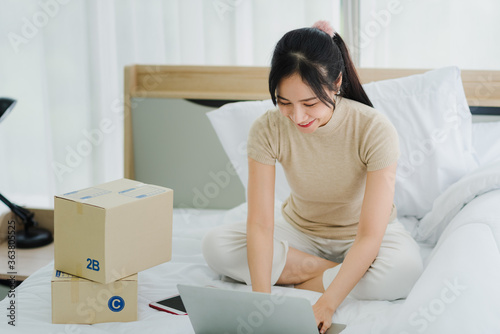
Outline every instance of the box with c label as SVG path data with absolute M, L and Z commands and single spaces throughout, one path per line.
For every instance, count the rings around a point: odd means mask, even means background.
M 111 283 L 105 284 L 98 283 L 56 270 L 54 270 L 51 282 L 52 298 L 52 323 L 57 324 L 91 324 L 107 322 L 128 322 L 137 320 L 137 297 L 138 275 L 134 274 Z

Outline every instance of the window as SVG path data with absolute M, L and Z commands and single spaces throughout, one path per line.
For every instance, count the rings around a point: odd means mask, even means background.
M 500 21 L 497 16 L 500 11 L 500 1 L 490 0 L 478 0 L 473 2 L 462 0 L 422 0 L 418 1 L 402 0 L 359 0 L 359 16 L 360 26 L 358 37 L 359 43 L 360 67 L 407 68 L 423 68 L 430 69 L 454 64 L 462 69 L 500 69 L 500 44 L 497 36 L 500 31 Z

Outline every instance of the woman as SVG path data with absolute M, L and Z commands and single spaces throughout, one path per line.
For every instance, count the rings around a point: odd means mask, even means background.
M 247 148 L 249 169 L 247 221 L 219 227 L 209 232 L 203 240 L 203 254 L 209 266 L 217 272 L 252 286 L 253 291 L 270 292 L 273 284 L 293 285 L 297 288 L 313 290 L 323 293 L 313 307 L 318 327 L 323 334 L 329 328 L 335 310 L 348 295 L 360 299 L 392 299 L 405 298 L 420 275 L 423 267 L 418 245 L 397 219 L 397 212 L 393 202 L 397 161 L 400 155 L 398 137 L 395 128 L 385 116 L 374 109 L 362 87 L 344 42 L 327 22 L 320 21 L 312 27 L 294 30 L 285 34 L 277 44 L 273 55 L 269 79 L 269 88 L 272 100 L 277 109 L 269 110 L 255 121 L 249 133 Z M 281 206 L 282 216 L 274 220 L 275 160 L 282 164 L 292 193 Z

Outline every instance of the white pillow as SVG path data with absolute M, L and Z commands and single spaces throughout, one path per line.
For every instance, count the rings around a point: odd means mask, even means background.
M 482 166 L 494 161 L 500 160 L 500 121 L 493 122 L 480 122 L 472 124 L 472 145 L 477 157 L 479 165 Z
M 268 110 L 274 108 L 271 99 L 260 101 L 250 101 L 230 103 L 223 106 L 218 109 L 208 112 L 207 115 L 214 128 L 221 143 L 229 159 L 233 165 L 245 189 L 245 197 L 247 200 L 248 167 L 247 154 L 246 148 L 248 133 L 252 124 L 257 118 Z M 277 161 L 276 166 L 276 179 L 275 196 L 280 202 L 284 202 L 291 192 L 288 184 L 281 164 Z
M 412 216 L 423 217 L 432 207 L 433 200 L 451 184 L 478 165 L 472 157 L 471 140 L 471 117 L 461 82 L 460 71 L 457 67 L 447 67 L 408 77 L 370 83 L 363 85 L 375 108 L 386 115 L 395 126 L 399 134 L 401 154 L 396 181 L 395 203 L 398 209 L 398 216 Z M 207 114 L 230 160 L 233 164 L 246 190 L 248 178 L 248 171 L 246 151 L 246 144 L 248 132 L 254 120 L 273 106 L 271 100 L 239 102 L 227 104 Z M 282 202 L 288 197 L 290 190 L 281 166 L 277 162 L 275 197 Z M 440 129 L 448 130 L 444 142 L 432 141 L 434 131 Z M 422 149 L 423 145 L 434 147 L 434 151 L 428 154 Z M 421 163 L 414 160 L 419 157 L 423 158 Z
M 368 83 L 363 86 L 375 108 L 389 118 L 399 133 L 401 156 L 399 160 L 396 179 L 395 204 L 398 210 L 398 216 L 414 216 L 421 218 L 432 209 L 433 201 L 451 185 L 464 175 L 476 168 L 477 164 L 472 152 L 471 135 L 471 115 L 463 89 L 459 67 L 452 66 L 434 70 L 421 74 L 401 78 Z

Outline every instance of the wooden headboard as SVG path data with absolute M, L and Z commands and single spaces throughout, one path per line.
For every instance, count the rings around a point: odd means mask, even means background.
M 247 100 L 261 100 L 269 98 L 268 85 L 269 67 L 202 66 L 135 65 L 125 67 L 124 108 L 124 138 L 125 142 L 124 163 L 124 174 L 126 178 L 135 179 L 132 115 L 133 101 L 141 101 L 151 98 L 199 100 L 223 100 L 227 102 Z M 461 70 L 461 74 L 465 92 L 470 106 L 495 107 L 500 107 L 500 71 Z M 363 83 L 407 76 L 426 72 L 429 69 L 383 69 L 361 68 L 357 70 Z M 495 108 L 495 114 L 500 115 L 499 109 Z

